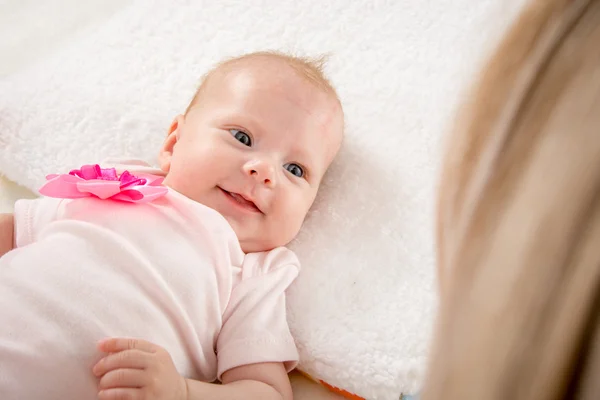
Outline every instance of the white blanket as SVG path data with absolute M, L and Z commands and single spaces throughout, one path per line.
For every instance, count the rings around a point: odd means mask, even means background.
M 436 0 L 352 0 L 173 1 L 169 0 L 93 1 L 52 1 L 28 3 L 27 7 L 48 30 L 38 32 L 27 13 L 1 16 L 0 31 L 2 55 L 11 49 L 17 58 L 0 58 L 0 168 L 0 173 L 32 190 L 38 188 L 45 175 L 114 156 L 137 156 L 152 162 L 172 118 L 183 110 L 196 88 L 200 76 L 213 64 L 224 57 L 261 49 L 280 49 L 309 55 L 331 53 L 327 71 L 340 93 L 347 117 L 346 143 L 299 238 L 292 245 L 303 263 L 303 272 L 289 294 L 289 320 L 301 354 L 301 368 L 314 377 L 370 399 L 398 400 L 400 393 L 415 393 L 421 386 L 436 303 L 436 290 L 433 243 L 435 178 L 441 138 L 446 131 L 464 87 L 522 0 Z M 56 8 L 59 3 L 77 4 L 79 15 L 70 8 Z M 11 10 L 11 1 L 0 4 L 0 13 Z

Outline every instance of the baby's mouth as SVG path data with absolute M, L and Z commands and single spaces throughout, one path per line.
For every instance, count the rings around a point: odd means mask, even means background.
M 229 192 L 221 188 L 220 188 L 222 192 L 223 191 L 225 195 L 234 201 L 241 206 L 251 211 L 258 212 L 262 213 L 262 211 L 258 208 L 254 202 L 240 194 L 231 192 Z

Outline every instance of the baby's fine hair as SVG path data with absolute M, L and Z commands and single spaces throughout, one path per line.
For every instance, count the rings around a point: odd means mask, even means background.
M 324 73 L 324 66 L 327 60 L 327 56 L 323 55 L 314 57 L 297 56 L 277 51 L 258 51 L 226 59 L 218 63 L 202 77 L 198 88 L 186 110 L 186 114 L 197 102 L 201 96 L 202 92 L 212 75 L 221 68 L 233 65 L 241 62 L 258 58 L 270 58 L 283 61 L 296 71 L 298 74 L 317 87 L 333 97 L 337 103 L 341 105 L 337 92 L 329 80 Z

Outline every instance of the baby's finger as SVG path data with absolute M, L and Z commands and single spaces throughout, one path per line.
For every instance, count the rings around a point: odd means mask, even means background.
M 143 392 L 141 389 L 133 388 L 117 388 L 113 389 L 102 390 L 98 394 L 98 400 L 139 400 L 143 399 Z
M 94 375 L 101 376 L 112 370 L 123 368 L 134 369 L 145 369 L 149 364 L 151 355 L 149 353 L 137 350 L 128 350 L 110 354 L 99 361 L 93 368 Z
M 101 379 L 98 386 L 99 390 L 102 390 L 116 388 L 139 388 L 143 387 L 149 383 L 148 374 L 142 370 L 136 369 L 118 369 L 107 372 Z
M 126 350 L 131 350 L 135 349 L 151 353 L 155 353 L 159 347 L 147 341 L 141 339 L 131 338 L 109 338 L 103 340 L 98 343 L 98 349 L 103 352 L 108 353 L 114 353 Z

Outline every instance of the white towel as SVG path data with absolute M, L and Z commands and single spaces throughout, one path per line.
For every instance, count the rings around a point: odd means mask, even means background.
M 421 386 L 436 305 L 436 290 L 433 243 L 435 178 L 441 138 L 474 71 L 522 0 L 434 0 L 330 0 L 194 1 L 134 0 L 101 22 L 82 30 L 28 67 L 4 77 L 0 84 L 0 174 L 35 190 L 46 175 L 113 156 L 136 156 L 152 162 L 173 116 L 183 111 L 204 71 L 224 57 L 261 49 L 278 49 L 306 55 L 332 54 L 326 69 L 342 98 L 347 120 L 346 142 L 302 231 L 292 246 L 303 262 L 303 272 L 289 294 L 289 320 L 301 354 L 301 368 L 314 377 L 369 399 L 398 400 L 400 393 L 415 393 Z M 16 29 L 27 24 L 12 24 Z

